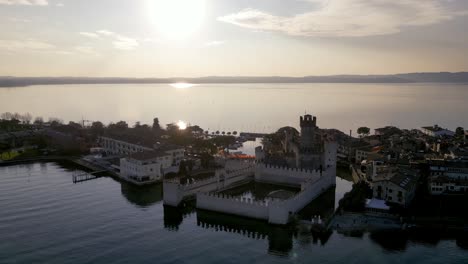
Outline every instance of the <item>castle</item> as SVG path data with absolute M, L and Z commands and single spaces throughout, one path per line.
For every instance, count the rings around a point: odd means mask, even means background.
M 295 168 L 305 170 L 318 170 L 323 171 L 329 168 L 336 166 L 336 159 L 337 143 L 332 139 L 326 136 L 322 136 L 317 125 L 317 117 L 310 115 L 305 115 L 300 117 L 300 137 L 298 138 L 293 129 L 288 129 L 284 130 L 284 137 L 282 140 L 283 159 L 289 168 Z M 256 149 L 256 157 L 257 163 L 266 163 L 265 155 L 267 150 L 260 147 Z
M 225 168 L 216 171 L 216 176 L 199 182 L 183 186 L 176 182 L 164 181 L 164 202 L 168 205 L 177 206 L 187 196 L 196 195 L 196 208 L 265 220 L 273 224 L 286 224 L 290 221 L 292 216 L 298 212 L 313 200 L 330 188 L 336 185 L 336 165 L 337 143 L 332 139 L 321 135 L 316 123 L 317 119 L 308 114 L 300 118 L 301 134 L 299 138 L 291 132 L 286 131 L 281 143 L 282 147 L 281 156 L 288 161 L 288 166 L 269 163 L 265 155 L 270 155 L 268 148 L 257 147 L 255 161 L 227 161 Z M 301 191 L 288 198 L 280 199 L 269 197 L 263 200 L 226 195 L 223 191 L 251 180 L 282 186 L 295 187 Z

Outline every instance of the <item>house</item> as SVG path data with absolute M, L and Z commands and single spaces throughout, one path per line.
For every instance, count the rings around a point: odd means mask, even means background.
M 355 160 L 357 164 L 361 163 L 362 161 L 367 159 L 368 155 L 372 153 L 373 148 L 370 146 L 366 146 L 358 148 L 355 151 Z
M 454 136 L 455 134 L 455 132 L 449 130 L 444 128 L 439 127 L 438 125 L 434 125 L 433 127 L 429 126 L 423 127 L 421 128 L 421 132 L 429 136 L 433 137 L 450 136 Z
M 123 178 L 132 182 L 142 183 L 158 181 L 162 180 L 165 174 L 169 172 L 178 172 L 180 163 L 184 157 L 184 149 L 178 148 L 161 150 L 152 150 L 134 153 L 126 157 L 120 159 L 120 176 Z
M 363 162 L 361 161 L 368 160 L 374 160 L 383 158 L 383 157 L 379 152 L 383 150 L 383 146 L 373 146 L 375 147 L 369 146 L 366 146 L 358 148 L 355 151 L 355 160 L 356 164 L 359 164 Z
M 372 182 L 371 184 L 373 192 L 373 198 L 383 200 L 390 204 L 396 204 L 404 207 L 408 207 L 415 195 L 415 192 L 419 176 L 418 172 L 406 168 L 394 166 L 381 166 L 375 168 L 372 177 Z
M 379 136 L 390 136 L 396 134 L 401 134 L 401 130 L 399 128 L 392 126 L 385 126 L 387 127 L 379 128 L 375 129 L 374 131 L 374 135 Z
M 468 162 L 464 161 L 456 160 L 458 161 L 450 160 L 428 160 L 429 170 L 428 188 L 430 193 L 433 195 L 443 195 L 457 193 L 464 193 L 468 192 Z
M 466 147 L 454 147 L 449 150 L 449 154 L 447 154 L 447 157 L 457 160 L 468 160 L 468 148 Z
M 104 136 L 100 137 L 100 143 L 106 153 L 112 155 L 129 155 L 133 153 L 146 151 L 150 151 L 154 149 L 154 144 L 157 143 L 150 140 L 142 140 L 142 139 L 127 135 L 117 135 L 119 136 L 112 135 L 114 136 Z

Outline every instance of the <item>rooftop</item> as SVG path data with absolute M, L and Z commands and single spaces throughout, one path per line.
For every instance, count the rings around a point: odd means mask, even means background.
M 160 151 L 152 150 L 154 151 L 149 151 L 137 152 L 130 155 L 127 157 L 129 158 L 142 161 L 149 160 L 160 157 L 166 156 L 170 155 L 164 151 Z
M 400 167 L 394 166 L 385 166 L 377 169 L 377 175 L 375 178 L 375 182 L 382 181 L 389 181 L 395 184 L 406 190 L 415 185 L 417 181 L 418 177 L 418 173 L 416 171 Z
M 137 145 L 149 148 L 153 148 L 155 143 L 156 143 L 156 139 L 139 137 L 134 135 L 129 134 L 125 134 L 121 133 L 123 134 L 107 134 L 102 137 L 104 137 L 109 138 L 120 141 L 127 142 L 131 144 Z
M 437 126 L 439 125 L 436 125 L 432 126 L 426 126 L 421 128 L 434 132 L 444 131 L 448 131 L 450 130 Z

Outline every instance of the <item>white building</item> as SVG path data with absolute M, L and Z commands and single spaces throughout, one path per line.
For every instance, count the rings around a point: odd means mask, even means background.
M 127 157 L 120 159 L 120 176 L 127 180 L 138 183 L 142 183 L 158 181 L 162 180 L 165 174 L 169 172 L 178 172 L 179 166 L 184 157 L 184 149 L 172 149 L 167 151 L 159 150 L 154 150 L 134 153 Z
M 444 128 L 439 127 L 438 125 L 433 125 L 435 126 L 430 127 L 432 126 L 423 127 L 421 128 L 421 132 L 427 135 L 432 137 L 447 136 L 454 136 L 455 134 L 455 132 L 449 130 Z
M 435 160 L 434 160 L 429 160 L 429 177 L 428 186 L 429 190 L 432 195 L 443 195 L 455 193 L 464 193 L 468 192 L 468 162 L 464 161 Z
M 396 167 L 383 166 L 379 167 L 378 166 L 374 169 L 374 173 L 372 177 L 372 182 L 373 198 L 384 200 L 388 203 L 397 204 L 406 207 L 410 204 L 415 195 L 415 192 L 419 176 L 417 172 L 410 170 Z
M 149 151 L 153 150 L 154 146 L 151 142 L 146 142 L 136 139 L 132 137 L 125 137 L 121 136 L 117 137 L 111 137 L 102 136 L 100 139 L 100 143 L 102 147 L 107 154 L 116 155 L 127 155 L 138 152 Z

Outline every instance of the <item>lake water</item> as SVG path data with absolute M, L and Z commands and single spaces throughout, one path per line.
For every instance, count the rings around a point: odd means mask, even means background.
M 162 185 L 139 188 L 105 177 L 78 184 L 72 184 L 72 170 L 56 163 L 35 163 L 0 168 L 0 263 L 171 263 L 393 263 L 468 263 L 468 247 L 466 241 L 431 232 L 421 237 L 396 236 L 388 233 L 340 234 L 335 231 L 325 234 L 303 233 L 247 219 L 194 210 L 189 206 L 184 209 L 178 209 L 162 206 Z M 337 200 L 350 188 L 350 182 L 338 179 L 335 194 Z
M 91 120 L 99 120 L 106 123 L 126 120 L 131 126 L 137 121 L 152 124 L 153 117 L 158 117 L 162 125 L 180 120 L 193 124 L 197 124 L 208 130 L 262 132 L 272 132 L 283 126 L 298 126 L 298 117 L 306 112 L 318 116 L 318 126 L 325 128 L 337 128 L 347 133 L 362 125 L 374 128 L 392 124 L 406 129 L 436 124 L 453 129 L 459 126 L 468 127 L 468 85 L 460 84 L 205 84 L 183 89 L 178 89 L 166 84 L 128 84 L 112 85 L 74 85 L 36 86 L 13 88 L 0 88 L 0 112 L 30 112 L 34 116 L 57 117 L 66 121 Z

